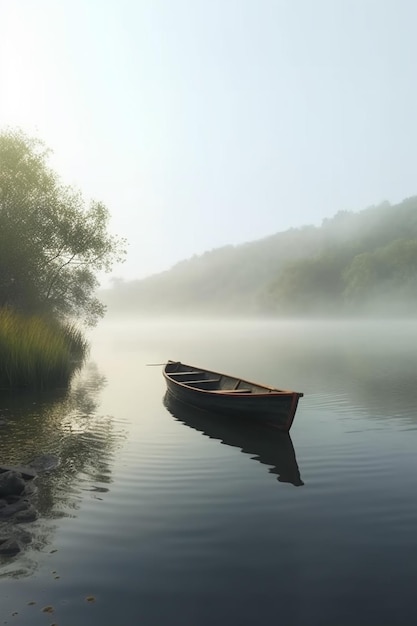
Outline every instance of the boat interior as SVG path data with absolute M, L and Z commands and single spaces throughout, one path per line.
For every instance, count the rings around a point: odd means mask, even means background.
M 173 380 L 193 388 L 219 393 L 230 394 L 254 394 L 279 393 L 279 390 L 255 384 L 250 382 L 226 375 L 214 372 L 203 370 L 199 370 L 181 363 L 173 362 L 167 365 L 166 370 L 166 374 Z

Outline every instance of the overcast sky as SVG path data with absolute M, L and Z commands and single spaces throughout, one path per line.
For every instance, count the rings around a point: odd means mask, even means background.
M 131 279 L 166 269 L 179 260 L 228 243 L 237 244 L 305 224 L 318 224 L 341 209 L 358 210 L 387 199 L 394 202 L 417 193 L 416 159 L 417 133 L 416 32 L 417 0 L 113 0 L 0 0 L 0 127 L 17 126 L 43 139 L 54 151 L 53 165 L 65 182 L 77 185 L 86 195 L 104 201 L 112 215 L 111 230 L 129 239 L 129 259 L 113 273 Z

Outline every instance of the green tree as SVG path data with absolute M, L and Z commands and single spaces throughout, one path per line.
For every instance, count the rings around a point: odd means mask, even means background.
M 282 314 L 302 314 L 321 313 L 332 314 L 340 311 L 341 295 L 343 287 L 342 272 L 346 262 L 344 254 L 337 251 L 327 252 L 312 258 L 299 260 L 286 265 L 274 281 L 269 284 L 265 299 L 266 305 L 270 311 Z
M 96 276 L 97 272 L 110 270 L 113 263 L 122 261 L 125 254 L 125 241 L 107 232 L 109 213 L 102 203 L 93 201 L 87 206 L 79 191 L 72 187 L 64 186 L 57 175 L 48 165 L 49 151 L 40 140 L 28 136 L 20 130 L 8 130 L 0 134 L 0 306 L 10 306 L 27 313 L 50 313 L 59 318 L 75 317 L 92 326 L 104 312 L 104 307 L 94 295 L 99 283 Z
M 417 299 L 416 285 L 417 263 L 417 239 L 397 239 L 386 246 L 355 256 L 350 264 L 346 269 L 343 276 L 345 284 L 344 296 L 347 302 L 353 304 L 363 303 L 372 298 L 384 295 L 393 298 L 400 298 L 408 302 Z

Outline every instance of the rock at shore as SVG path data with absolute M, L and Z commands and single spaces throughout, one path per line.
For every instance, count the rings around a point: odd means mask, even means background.
M 21 552 L 23 546 L 31 541 L 31 534 L 20 525 L 35 521 L 38 517 L 38 513 L 32 502 L 37 492 L 35 479 L 39 473 L 48 472 L 59 466 L 60 460 L 55 454 L 44 454 L 35 458 L 26 466 L 12 466 L 0 465 L 0 527 L 1 531 L 0 542 L 0 557 L 12 557 Z
M 11 470 L 0 473 L 0 498 L 3 498 L 15 495 L 19 496 L 25 489 L 25 481 L 20 473 L 12 470 Z
M 19 528 L 20 524 L 30 523 L 36 520 L 39 515 L 31 502 L 32 497 L 37 491 L 36 487 L 33 481 L 37 474 L 33 468 L 29 468 L 5 466 L 0 466 L 0 517 L 1 529 L 3 536 L 0 536 L 0 557 L 13 557 L 21 551 L 22 547 L 21 537 L 25 537 L 25 531 Z M 30 542 L 30 533 L 28 533 L 29 540 Z
M 22 478 L 26 481 L 30 481 L 37 477 L 37 473 L 34 468 L 25 466 L 19 466 L 21 465 L 14 466 L 0 465 L 0 474 L 8 471 L 12 471 L 21 475 Z

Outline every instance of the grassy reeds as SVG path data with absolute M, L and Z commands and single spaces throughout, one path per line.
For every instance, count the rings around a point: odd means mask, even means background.
M 0 309 L 0 389 L 26 388 L 31 389 L 45 389 L 64 386 L 69 382 L 74 371 L 81 366 L 88 349 L 88 345 L 80 330 L 73 325 L 63 325 L 49 319 L 40 317 L 25 317 L 9 309 Z

